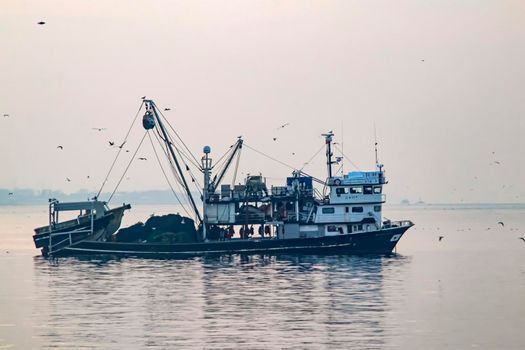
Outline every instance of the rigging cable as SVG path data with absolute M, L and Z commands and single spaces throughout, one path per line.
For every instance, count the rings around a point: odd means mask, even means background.
M 198 164 L 200 163 L 198 161 L 193 154 L 186 145 L 182 139 L 171 125 L 167 119 L 161 111 L 159 111 L 160 115 L 163 117 L 164 121 L 168 124 L 169 128 L 173 131 L 176 136 L 180 141 L 184 147 L 188 152 L 191 156 L 197 165 L 197 168 L 199 168 Z
M 358 171 L 361 171 L 361 169 L 344 154 L 340 148 L 335 145 L 334 144 L 334 148 L 336 148 L 340 153 L 341 151 L 341 153 L 345 159 L 349 161 Z
M 170 166 L 172 173 L 177 181 L 177 184 L 179 191 L 184 192 L 184 189 L 180 187 L 183 186 L 183 182 L 180 176 L 177 172 L 171 158 L 168 153 L 168 149 L 167 151 L 168 146 L 166 144 L 166 149 L 163 148 L 165 147 L 161 147 L 164 153 L 170 164 Z M 162 145 L 161 139 L 162 140 L 164 140 L 160 134 L 158 134 L 158 135 L 154 133 L 154 135 L 160 145 Z M 192 177 L 194 176 L 190 173 L 191 177 L 194 183 L 196 180 Z M 188 204 L 192 204 L 189 202 L 189 198 L 186 198 Z M 198 190 L 199 194 L 203 195 L 202 194 L 198 188 Z M 189 166 L 188 168 L 185 162 L 184 164 L 189 170 Z
M 145 138 L 147 134 L 147 131 L 146 131 L 140 142 L 135 151 L 123 174 L 122 175 L 110 196 L 107 202 L 109 205 L 109 203 L 114 195 L 124 177 L 132 163 Z
M 162 150 L 170 165 L 170 168 L 173 175 L 176 181 L 177 186 L 180 192 L 184 192 L 183 186 L 183 182 L 176 170 L 174 165 L 167 150 L 168 146 L 166 144 L 166 149 L 164 149 L 163 144 L 161 141 L 162 137 L 161 136 L 154 133 L 154 135 Z M 186 196 L 184 198 L 187 204 L 191 205 L 191 204 L 189 200 Z
M 229 148 L 215 163 L 215 164 L 212 168 L 212 169 L 218 166 L 221 161 L 226 159 L 226 155 L 227 155 L 231 152 L 232 152 L 236 144 L 234 144 L 229 147 Z
M 124 147 L 119 147 L 119 150 L 107 174 L 95 198 L 99 197 L 112 171 L 121 152 L 123 148 Z M 144 104 L 143 100 L 138 110 L 129 129 L 128 130 L 124 139 L 124 143 L 122 143 L 122 145 L 126 142 L 129 135 Z
M 321 184 L 325 184 L 325 181 L 319 179 L 311 175 L 285 163 L 268 155 L 249 146 L 245 143 L 243 145 L 257 153 L 266 157 L 278 163 L 295 171 L 298 171 L 302 174 L 310 177 L 315 181 Z
M 229 147 L 231 148 L 221 156 L 214 166 L 212 166 L 213 171 L 214 170 L 216 169 L 216 174 L 211 182 L 214 185 L 218 175 L 223 173 L 223 172 L 227 170 L 226 168 L 228 164 L 228 159 L 230 158 L 230 154 L 234 152 L 236 144 L 233 145 Z
M 153 140 L 150 133 L 148 133 L 148 136 L 154 152 L 156 158 L 163 174 L 169 186 L 177 201 L 188 216 L 191 216 L 185 206 L 179 198 L 176 193 L 168 178 L 166 173 L 163 167 L 155 147 L 153 143 Z
M 158 135 L 164 142 L 168 143 L 178 149 L 178 152 L 180 156 L 181 160 L 185 158 L 186 159 L 193 165 L 197 168 L 201 167 L 191 158 L 183 152 L 180 151 L 181 146 L 176 142 L 171 135 L 170 135 L 168 130 L 166 130 L 166 135 L 168 136 L 169 140 L 164 140 L 166 139 L 162 136 L 158 130 L 157 131 Z M 190 155 L 194 158 L 192 154 Z
M 325 145 L 323 145 L 307 162 L 303 164 L 303 167 L 299 170 L 301 173 L 305 166 L 310 164 L 309 163 L 319 154 L 321 150 L 325 148 Z
M 188 166 L 184 161 L 184 158 L 181 156 L 183 155 L 179 147 L 174 147 L 176 152 L 178 153 L 179 157 L 183 163 L 183 164 L 186 168 L 186 169 L 189 173 L 193 183 L 200 195 L 202 196 L 201 185 L 198 181 L 197 179 L 191 171 L 191 170 Z M 162 140 L 162 137 L 159 132 L 159 136 Z M 167 134 L 169 138 L 172 135 Z M 199 170 L 201 169 L 198 165 L 197 167 Z M 170 142 L 172 145 L 174 144 Z M 191 163 L 191 159 L 187 159 L 190 160 Z

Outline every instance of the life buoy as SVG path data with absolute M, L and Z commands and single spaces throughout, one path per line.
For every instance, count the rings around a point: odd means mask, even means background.
M 337 186 L 341 185 L 341 180 L 339 179 L 335 179 L 334 182 L 335 185 Z

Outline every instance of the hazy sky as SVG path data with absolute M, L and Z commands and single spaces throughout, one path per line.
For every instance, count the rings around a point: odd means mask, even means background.
M 375 122 L 380 149 L 379 154 L 390 181 L 386 191 L 395 201 L 404 198 L 434 202 L 524 202 L 525 198 L 525 139 L 525 2 L 496 0 L 382 1 L 48 1 L 1 0 L 0 5 L 0 115 L 10 114 L 0 120 L 0 188 L 52 188 L 69 192 L 83 189 L 97 190 L 116 153 L 107 143 L 122 140 L 139 106 L 142 95 L 155 99 L 159 106 L 173 108 L 166 115 L 198 157 L 204 144 L 211 145 L 215 160 L 242 134 L 247 144 L 299 168 L 324 144 L 320 134 L 333 129 L 339 143 L 344 132 L 344 152 L 363 170 L 374 168 L 373 142 Z M 121 190 L 167 188 L 164 181 L 147 143 L 140 154 L 149 160 L 133 164 Z M 246 149 L 242 153 L 242 172 L 263 173 L 274 185 L 290 171 Z M 325 174 L 323 152 L 305 170 L 322 178 Z M 131 150 L 136 146 L 142 132 L 138 128 L 128 143 Z M 289 122 L 290 126 L 277 130 L 279 125 Z M 92 127 L 107 127 L 102 133 Z

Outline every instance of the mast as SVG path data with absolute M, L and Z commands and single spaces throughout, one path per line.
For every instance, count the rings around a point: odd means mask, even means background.
M 177 158 L 173 149 L 172 144 L 169 140 L 167 133 L 163 124 L 157 112 L 157 108 L 153 100 L 145 100 L 145 103 L 150 105 L 150 106 L 153 111 L 155 118 L 157 121 L 160 129 L 164 137 L 164 140 L 168 148 L 173 159 L 180 177 L 182 179 L 184 188 L 199 222 L 202 223 L 202 219 L 199 212 L 192 195 Z
M 207 213 L 207 202 L 208 194 L 210 187 L 210 173 L 212 160 L 209 156 L 211 149 L 208 145 L 203 148 L 204 155 L 201 159 L 202 164 L 202 168 L 204 175 L 203 201 L 203 240 L 206 241 L 207 229 L 207 224 L 208 220 Z
M 325 137 L 326 147 L 327 167 L 329 180 L 332 176 L 332 168 L 331 166 L 333 163 L 331 158 L 333 154 L 331 148 L 331 144 L 333 135 L 334 135 L 332 131 L 330 131 L 326 134 L 321 135 Z

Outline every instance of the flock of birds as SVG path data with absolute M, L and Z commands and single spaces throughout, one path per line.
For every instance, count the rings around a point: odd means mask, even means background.
M 500 224 L 502 228 L 505 227 L 505 223 L 502 221 L 498 221 L 497 223 L 499 226 Z M 446 237 L 442 235 L 441 235 L 439 236 L 438 237 L 438 242 L 440 242 Z M 521 241 L 525 242 L 525 237 L 518 237 L 518 239 L 523 240 Z M 490 230 L 490 227 L 486 229 L 487 231 Z M 439 231 L 440 229 L 438 226 L 437 230 Z M 511 228 L 510 230 L 512 231 L 515 230 Z M 470 231 L 471 229 L 469 228 L 468 230 Z M 462 230 L 457 230 L 460 231 L 464 231 Z
M 119 145 L 115 145 L 115 141 L 108 141 L 110 147 L 114 147 L 117 148 L 122 149 L 126 143 L 126 141 Z M 104 127 L 95 127 L 91 129 L 101 132 L 108 129 Z M 277 130 L 283 129 L 291 124 L 287 122 L 278 127 Z M 500 161 L 495 160 L 489 164 L 491 165 L 493 164 L 497 165 L 501 165 Z M 441 234 L 438 238 L 438 242 L 441 242 L 445 237 Z M 142 161 L 146 161 L 148 159 L 145 157 L 138 157 L 137 159 Z M 47 23 L 44 21 L 40 21 L 36 23 L 39 25 L 44 25 Z M 65 148 L 61 145 L 57 145 L 57 149 L 62 150 Z M 4 113 L 3 116 L 5 118 L 10 117 L 9 113 Z M 500 221 L 497 223 L 503 227 L 505 226 L 504 222 Z M 525 243 L 525 237 L 517 237 L 521 240 Z M 71 179 L 69 177 L 65 177 L 67 182 L 71 182 Z M 170 111 L 172 108 L 164 108 L 164 111 Z M 9 192 L 8 195 L 13 197 L 14 193 L 13 192 Z M 277 141 L 278 139 L 275 135 L 272 141 Z M 142 96 L 143 101 L 147 96 Z M 420 62 L 426 62 L 423 58 Z M 295 155 L 295 152 L 292 152 L 292 155 Z M 125 150 L 125 152 L 129 152 L 129 150 Z M 493 156 L 496 152 L 492 152 Z M 88 174 L 87 178 L 89 179 L 90 177 Z M 477 177 L 474 178 L 477 179 Z

